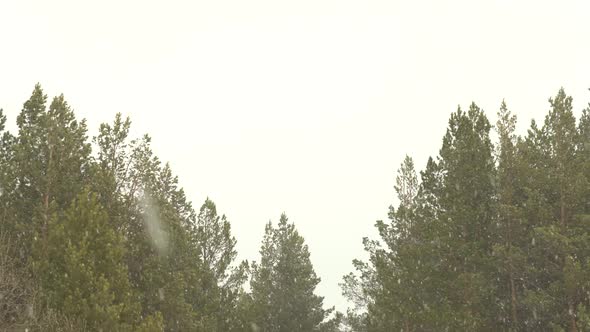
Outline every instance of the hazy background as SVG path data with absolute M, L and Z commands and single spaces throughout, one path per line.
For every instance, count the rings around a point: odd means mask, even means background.
M 208 195 L 230 219 L 241 259 L 257 260 L 265 222 L 276 221 L 284 210 L 310 246 L 312 262 L 322 281 L 316 292 L 325 296 L 325 305 L 346 309 L 338 284 L 342 276 L 352 270 L 351 259 L 363 256 L 361 236 L 374 236 L 374 220 L 386 218 L 388 205 L 395 203 L 393 186 L 396 169 L 406 153 L 414 157 L 420 170 L 429 156 L 438 152 L 450 112 L 473 101 L 485 109 L 493 123 L 502 98 L 519 117 L 519 130 L 524 133 L 532 117 L 541 120 L 549 108 L 547 101 L 562 86 L 573 96 L 576 117 L 590 100 L 590 6 L 587 1 L 213 1 L 0 1 L 0 107 L 7 111 L 11 130 L 24 101 L 29 97 L 36 82 L 40 82 L 50 97 L 63 92 L 78 116 L 88 118 L 90 137 L 96 134 L 99 123 L 112 121 L 117 111 L 132 118 L 134 135 L 149 133 L 153 138 L 155 153 L 171 165 L 197 210 Z

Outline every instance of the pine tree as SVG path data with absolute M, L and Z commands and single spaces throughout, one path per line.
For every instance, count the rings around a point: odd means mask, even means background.
M 239 297 L 242 291 L 242 286 L 246 279 L 248 266 L 247 262 L 243 262 L 238 266 L 232 267 L 237 255 L 235 247 L 237 242 L 231 233 L 231 226 L 225 215 L 219 216 L 214 202 L 208 198 L 201 207 L 196 222 L 196 234 L 204 266 L 210 270 L 214 279 L 215 287 L 212 285 L 208 288 L 216 288 L 217 292 L 208 292 L 212 303 L 217 303 L 214 313 L 217 318 L 217 326 L 219 331 L 232 331 L 242 325 L 237 316 L 238 304 Z
M 416 314 L 423 308 L 416 309 L 416 301 L 421 298 L 416 294 L 415 284 L 419 276 L 415 274 L 415 249 L 418 242 L 414 233 L 415 219 L 413 215 L 418 191 L 418 182 L 412 159 L 406 156 L 399 170 L 394 187 L 400 202 L 398 209 L 390 205 L 389 214 L 390 223 L 377 221 L 376 226 L 381 237 L 380 241 L 372 241 L 367 238 L 363 241 L 370 258 L 368 263 L 355 261 L 358 275 L 347 275 L 343 287 L 346 296 L 362 304 L 368 312 L 367 327 L 368 331 L 383 331 L 394 330 L 411 331 L 417 324 Z M 367 297 L 365 303 L 355 299 L 359 297 Z
M 182 189 L 178 188 L 178 178 L 173 175 L 169 165 L 162 165 L 151 149 L 151 138 L 146 135 L 139 139 L 129 140 L 128 135 L 131 122 L 117 115 L 113 124 L 103 124 L 95 141 L 99 147 L 93 182 L 100 195 L 101 202 L 109 207 L 110 218 L 114 226 L 125 234 L 127 253 L 124 258 L 129 270 L 130 280 L 136 299 L 141 305 L 141 317 L 161 317 L 166 331 L 199 330 L 216 330 L 212 312 L 214 307 L 205 295 L 205 286 L 210 292 L 217 293 L 217 287 L 211 282 L 212 276 L 203 265 L 197 243 L 196 216 Z
M 522 281 L 525 275 L 525 271 L 522 267 L 526 265 L 527 252 L 530 246 L 531 236 L 531 228 L 524 223 L 523 210 L 524 187 L 522 181 L 523 175 L 526 171 L 519 148 L 522 144 L 521 139 L 515 135 L 516 117 L 507 108 L 504 100 L 501 105 L 496 126 L 499 139 L 497 151 L 497 160 L 498 164 L 496 186 L 498 202 L 497 209 L 497 225 L 493 255 L 496 259 L 495 264 L 497 272 L 497 283 L 496 287 L 501 304 L 500 317 L 501 324 L 512 330 L 519 330 L 523 328 L 519 318 L 521 314 L 521 304 L 523 289 Z
M 530 183 L 529 195 L 539 202 L 541 213 L 532 214 L 535 224 L 533 236 L 537 244 L 532 252 L 533 258 L 533 268 L 529 276 L 534 282 L 526 294 L 525 301 L 533 317 L 529 319 L 531 326 L 551 326 L 555 329 L 579 330 L 577 319 L 579 307 L 587 307 L 588 301 L 586 294 L 588 287 L 588 261 L 590 252 L 588 247 L 589 229 L 590 224 L 583 216 L 587 200 L 588 180 L 584 173 L 584 158 L 580 150 L 581 135 L 576 126 L 576 121 L 572 111 L 572 99 L 561 89 L 555 97 L 550 99 L 551 109 L 546 117 L 542 128 L 532 127 L 529 135 L 530 163 L 534 170 Z
M 443 291 L 444 297 L 451 309 L 451 315 L 445 325 L 452 329 L 465 330 L 474 330 L 491 329 L 494 312 L 492 284 L 488 278 L 492 270 L 489 258 L 492 246 L 491 232 L 494 204 L 493 198 L 494 194 L 493 180 L 494 172 L 494 164 L 492 155 L 493 147 L 489 138 L 490 124 L 482 110 L 473 103 L 465 113 L 460 109 L 451 115 L 447 132 L 443 139 L 443 145 L 440 151 L 439 167 L 442 173 L 442 185 L 438 198 L 441 209 L 439 218 L 442 228 L 438 235 L 442 242 L 441 249 L 442 263 L 445 267 L 446 286 Z
M 381 286 L 375 294 L 375 303 L 369 307 L 369 312 L 373 318 L 370 321 L 371 330 L 386 331 L 395 328 L 404 331 L 412 331 L 416 326 L 417 322 L 416 315 L 422 308 L 416 308 L 416 300 L 420 298 L 414 289 L 420 277 L 415 274 L 416 258 L 421 259 L 413 254 L 419 241 L 414 228 L 415 220 L 413 216 L 418 188 L 418 183 L 412 160 L 407 155 L 398 172 L 394 188 L 398 196 L 399 204 L 397 210 L 390 205 L 389 218 L 391 222 L 388 226 L 381 222 L 376 223 L 381 237 L 386 246 L 383 250 L 377 250 L 372 256 L 371 260 L 375 266 L 376 276 Z M 400 305 L 395 305 L 394 301 L 398 301 Z
M 87 183 L 90 160 L 90 146 L 87 142 L 85 121 L 78 122 L 73 112 L 62 95 L 54 98 L 47 111 L 46 106 L 47 97 L 37 83 L 29 100 L 25 102 L 22 110 L 17 119 L 19 131 L 14 143 L 14 155 L 12 159 L 12 167 L 15 183 L 10 204 L 15 214 L 15 235 L 21 247 L 19 251 L 26 260 L 30 259 L 33 242 L 38 241 L 42 244 L 46 242 L 48 225 L 52 214 L 61 212 L 67 208 L 73 199 Z M 43 260 L 43 245 L 40 245 L 37 260 Z
M 134 191 L 130 198 L 131 218 L 127 225 L 129 254 L 126 259 L 130 268 L 131 282 L 139 295 L 144 315 L 162 314 L 166 331 L 203 330 L 212 330 L 212 319 L 209 304 L 205 299 L 203 287 L 214 287 L 205 281 L 211 278 L 202 264 L 198 249 L 193 245 L 195 236 L 193 232 L 195 214 L 181 189 L 177 188 L 178 179 L 172 175 L 169 165 L 162 167 L 158 158 L 153 155 L 149 146 L 149 140 L 146 136 L 143 143 L 133 151 L 132 174 L 130 178 L 134 183 L 128 186 Z
M 314 294 L 315 287 L 321 280 L 316 276 L 309 258 L 310 254 L 307 245 L 304 244 L 304 240 L 295 229 L 295 225 L 289 222 L 284 213 L 275 229 L 270 221 L 265 228 L 265 233 L 260 251 L 261 257 L 260 264 L 254 264 L 252 279 L 250 284 L 252 292 L 252 308 L 254 324 L 262 331 L 276 332 L 299 331 L 317 331 L 329 312 L 322 308 L 323 298 Z
M 437 295 L 445 284 L 444 275 L 438 274 L 441 266 L 440 245 L 436 234 L 439 230 L 437 220 L 438 206 L 436 200 L 440 186 L 439 169 L 434 160 L 429 159 L 426 171 L 422 172 L 422 183 L 418 182 L 412 159 L 406 156 L 398 172 L 394 187 L 400 204 L 397 209 L 390 206 L 389 215 L 390 223 L 378 221 L 376 225 L 380 235 L 380 241 L 364 239 L 363 242 L 370 258 L 369 262 L 353 261 L 358 275 L 349 274 L 342 285 L 345 296 L 359 304 L 361 309 L 366 309 L 366 314 L 355 315 L 349 312 L 348 320 L 353 322 L 353 330 L 382 331 L 398 330 L 403 331 L 435 331 L 441 326 L 449 314 L 443 298 Z
M 2 232 L 8 236 L 15 236 L 15 212 L 10 204 L 16 184 L 14 173 L 14 137 L 10 132 L 5 131 L 6 117 L 2 109 L 0 109 L 0 232 Z
M 211 268 L 216 279 L 221 283 L 225 282 L 228 277 L 228 272 L 230 265 L 237 255 L 235 248 L 236 242 L 235 238 L 231 234 L 231 226 L 225 215 L 219 216 L 214 202 L 207 198 L 201 207 L 197 219 L 197 228 L 199 236 L 199 245 L 201 250 L 204 264 Z
M 577 217 L 580 227 L 584 227 L 586 231 L 590 228 L 590 103 L 584 110 L 580 118 L 578 128 L 579 136 L 578 145 L 579 161 L 581 164 L 581 172 L 587 184 L 585 187 L 581 187 L 582 191 L 580 195 L 583 198 L 581 202 L 580 211 Z M 577 323 L 579 330 L 584 331 L 590 330 L 590 305 L 587 299 L 580 301 L 577 307 Z M 583 280 L 590 280 L 590 264 L 586 263 L 585 265 L 579 264 L 583 271 L 579 277 Z M 586 282 L 581 285 L 581 292 L 588 292 L 590 285 Z M 589 246 L 581 246 L 581 248 L 586 254 L 590 252 Z M 588 244 L 587 240 L 584 244 Z
M 48 307 L 86 322 L 88 327 L 93 330 L 108 330 L 112 331 L 129 330 L 135 321 L 138 308 L 132 301 L 131 290 L 127 275 L 127 269 L 123 260 L 124 250 L 123 239 L 112 227 L 104 210 L 99 204 L 95 195 L 87 191 L 82 191 L 62 216 L 53 215 L 48 232 L 46 260 L 39 262 L 37 269 Z
M 10 203 L 15 214 L 14 219 L 15 237 L 19 246 L 20 257 L 28 264 L 31 253 L 31 244 L 39 222 L 38 212 L 42 198 L 42 188 L 41 180 L 43 173 L 43 159 L 42 148 L 46 141 L 45 133 L 43 133 L 47 96 L 43 94 L 41 87 L 37 84 L 29 100 L 25 102 L 22 110 L 17 119 L 17 123 L 19 130 L 14 149 L 13 167 L 15 179 L 15 189 L 12 201 Z
M 97 148 L 93 173 L 92 187 L 98 193 L 101 203 L 109 213 L 109 217 L 117 229 L 126 232 L 129 226 L 130 218 L 130 207 L 137 185 L 137 178 L 134 182 L 130 177 L 132 176 L 132 163 L 133 159 L 129 157 L 137 143 L 136 141 L 129 142 L 128 138 L 131 122 L 129 118 L 123 119 L 119 112 L 114 119 L 113 124 L 104 123 L 99 126 L 99 135 L 93 138 Z

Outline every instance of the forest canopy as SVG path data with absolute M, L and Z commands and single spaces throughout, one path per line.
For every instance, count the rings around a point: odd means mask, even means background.
M 549 101 L 549 111 L 542 123 L 532 122 L 525 136 L 516 134 L 516 115 L 511 112 L 504 101 L 500 104 L 495 127 L 475 103 L 466 110 L 459 108 L 450 117 L 438 156 L 429 159 L 424 170 L 418 174 L 411 158 L 406 156 L 397 174 L 395 184 L 399 205 L 389 207 L 389 221 L 376 223 L 380 239 L 365 238 L 363 242 L 369 257 L 368 261 L 354 260 L 355 272 L 345 276 L 342 285 L 344 293 L 360 310 L 348 312 L 349 320 L 359 331 L 590 331 L 590 107 L 583 110 L 578 120 L 574 116 L 571 97 L 562 88 Z M 494 145 L 489 135 L 496 130 L 498 140 Z
M 214 202 L 208 198 L 197 211 L 188 200 L 169 164 L 163 162 L 152 152 L 150 136 L 129 138 L 131 120 L 118 114 L 112 122 L 100 125 L 97 136 L 89 139 L 86 121 L 78 120 L 62 94 L 49 102 L 40 85 L 36 85 L 16 120 L 18 130 L 15 135 L 5 130 L 6 116 L 0 111 L 0 330 L 59 331 L 284 331 L 292 330 L 333 331 L 339 324 L 340 316 L 328 317 L 332 311 L 323 309 L 323 298 L 313 293 L 320 280 L 314 272 L 304 240 L 283 214 L 276 230 L 270 222 L 265 230 L 260 263 L 237 262 L 236 240 L 228 217 L 219 213 Z M 244 287 L 250 279 L 250 292 Z
M 151 149 L 151 136 L 130 137 L 131 120 L 118 113 L 112 122 L 101 124 L 95 137 L 89 137 L 86 121 L 78 118 L 62 94 L 49 100 L 38 84 L 16 118 L 16 133 L 6 130 L 7 118 L 0 108 L 0 330 L 33 331 L 461 331 L 590 331 L 590 105 L 575 118 L 571 97 L 561 88 L 549 101 L 549 111 L 539 124 L 533 120 L 524 136 L 516 132 L 516 116 L 504 101 L 500 104 L 494 124 L 475 103 L 451 113 L 438 155 L 430 158 L 420 172 L 409 155 L 405 157 L 395 177 L 396 206 L 389 206 L 389 220 L 375 222 L 379 237 L 362 239 L 369 260 L 354 260 L 354 271 L 343 277 L 342 291 L 352 306 L 345 315 L 323 305 L 323 297 L 314 292 L 320 281 L 314 270 L 307 244 L 285 213 L 265 227 L 258 261 L 239 261 L 230 218 L 219 212 L 215 203 L 208 197 L 198 210 L 190 203 L 169 164 L 161 161 Z

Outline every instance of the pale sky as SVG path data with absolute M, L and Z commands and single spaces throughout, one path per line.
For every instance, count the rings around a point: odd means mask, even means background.
M 241 259 L 257 260 L 265 223 L 286 212 L 308 243 L 315 270 L 322 279 L 316 293 L 325 296 L 324 306 L 348 307 L 337 284 L 353 269 L 351 259 L 364 256 L 361 242 L 362 236 L 376 236 L 373 226 L 377 219 L 386 219 L 388 206 L 395 202 L 393 186 L 396 171 L 405 154 L 411 155 L 422 170 L 429 155 L 437 155 L 450 113 L 474 101 L 488 113 L 492 122 L 503 98 L 520 119 L 519 130 L 523 133 L 532 118 L 542 120 L 549 107 L 547 99 L 563 86 L 573 98 L 576 116 L 590 99 L 590 4 L 586 1 L 278 1 L 79 1 L 0 1 L 0 105 L 8 114 L 10 126 L 38 81 L 50 97 L 63 92 L 79 117 L 87 118 L 91 136 L 95 136 L 100 122 L 111 122 L 118 111 L 132 118 L 134 134 L 150 133 L 156 154 L 171 165 L 197 210 L 208 195 L 231 222 Z

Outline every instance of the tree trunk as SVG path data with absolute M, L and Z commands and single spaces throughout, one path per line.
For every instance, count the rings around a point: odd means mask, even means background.
M 507 236 L 509 244 L 508 251 L 509 249 L 509 277 L 511 292 L 511 312 L 512 324 L 514 328 L 518 325 L 517 316 L 517 304 L 516 291 L 514 279 L 514 275 L 511 250 L 512 246 L 511 235 L 512 237 L 512 218 L 510 218 L 508 232 Z
M 511 263 L 509 277 L 510 278 L 511 296 L 511 309 L 512 323 L 513 327 L 517 326 L 518 325 L 517 314 L 517 301 L 516 292 L 513 274 L 512 268 L 512 264 Z
M 570 331 L 573 332 L 578 332 L 578 331 L 575 314 L 575 308 L 572 301 L 568 301 L 569 310 L 568 310 L 570 317 Z
M 566 209 L 564 195 L 565 190 L 564 189 L 563 182 L 560 187 L 560 221 L 564 231 L 566 230 L 567 226 Z M 576 320 L 576 309 L 572 299 L 570 298 L 568 301 L 568 312 L 570 316 L 570 332 L 578 332 Z M 566 263 L 566 257 L 564 257 L 564 267 Z
M 43 223 L 42 227 L 43 245 L 44 249 L 47 245 L 48 228 L 49 218 L 49 201 L 51 184 L 51 180 L 50 173 L 52 161 L 53 153 L 53 148 L 51 144 L 49 146 L 49 155 L 47 169 L 46 171 L 47 183 L 45 192 L 43 196 L 43 206 L 44 210 L 43 215 Z

